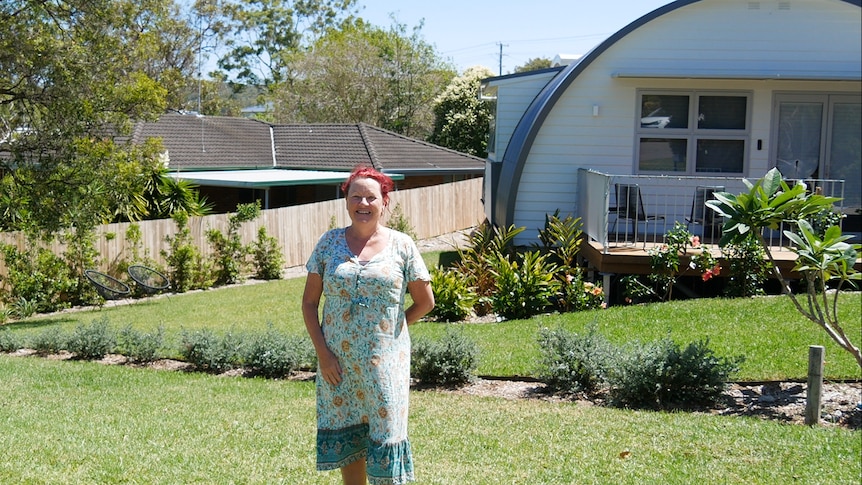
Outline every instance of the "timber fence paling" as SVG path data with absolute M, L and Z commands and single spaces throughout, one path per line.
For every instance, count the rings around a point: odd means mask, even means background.
M 481 201 L 483 183 L 481 177 L 446 184 L 392 192 L 390 210 L 400 203 L 402 212 L 418 238 L 423 239 L 475 226 L 485 218 Z M 304 264 L 322 233 L 330 228 L 334 217 L 335 227 L 342 227 L 350 223 L 343 198 L 315 203 L 265 210 L 257 220 L 242 224 L 239 231 L 244 245 L 256 241 L 259 227 L 264 226 L 268 235 L 277 239 L 285 259 L 285 268 Z M 132 259 L 132 249 L 125 237 L 131 223 L 104 224 L 96 229 L 96 248 L 100 257 L 99 270 L 106 271 L 121 261 Z M 177 235 L 177 223 L 169 219 L 136 222 L 140 228 L 141 238 L 138 257 L 153 259 L 158 265 L 166 265 L 161 252 L 168 250 L 167 237 Z M 188 224 L 193 244 L 206 256 L 212 255 L 212 249 L 206 238 L 206 232 L 214 228 L 226 234 L 230 213 L 190 218 Z M 23 233 L 0 233 L 0 243 L 7 243 L 23 249 L 28 243 Z M 44 246 L 60 256 L 67 247 L 58 240 Z M 0 279 L 6 275 L 5 261 L 0 256 Z

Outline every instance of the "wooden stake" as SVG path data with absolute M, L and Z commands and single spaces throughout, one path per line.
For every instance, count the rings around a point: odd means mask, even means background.
M 806 406 L 805 415 L 805 424 L 809 426 L 819 424 L 822 401 L 823 369 L 824 359 L 824 346 L 809 346 L 809 359 Z

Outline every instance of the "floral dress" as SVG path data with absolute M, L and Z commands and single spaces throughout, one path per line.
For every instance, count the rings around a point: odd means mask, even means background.
M 344 227 L 326 232 L 321 238 L 306 265 L 308 272 L 322 275 L 324 300 L 321 326 L 328 348 L 338 357 L 343 371 L 342 381 L 337 387 L 328 383 L 317 373 L 317 411 L 318 415 L 317 470 L 333 470 L 365 457 L 370 484 L 402 484 L 414 479 L 411 448 L 407 435 L 410 359 L 411 347 L 404 311 L 404 301 L 408 283 L 417 280 L 430 281 L 430 276 L 415 244 L 408 235 L 389 229 L 389 243 L 369 261 L 363 263 L 348 249 Z

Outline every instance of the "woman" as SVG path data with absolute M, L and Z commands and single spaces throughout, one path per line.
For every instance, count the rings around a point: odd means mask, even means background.
M 365 484 L 367 478 L 373 484 L 400 484 L 413 480 L 412 454 L 407 434 L 410 358 L 410 339 L 406 327 L 428 313 L 434 305 L 429 273 L 411 237 L 381 225 L 381 217 L 389 202 L 389 193 L 395 186 L 389 177 L 369 167 L 361 166 L 354 170 L 342 187 L 351 223 L 348 227 L 330 230 L 321 237 L 307 264 L 308 273 L 302 304 L 304 320 L 318 357 L 317 388 L 318 431 L 317 436 L 317 467 L 319 471 L 340 468 L 344 484 Z M 405 291 L 410 292 L 414 304 L 404 310 Z M 321 295 L 325 296 L 321 321 L 319 313 Z

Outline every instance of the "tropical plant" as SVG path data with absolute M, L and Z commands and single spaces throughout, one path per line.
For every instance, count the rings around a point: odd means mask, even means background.
M 524 227 L 517 228 L 513 225 L 506 228 L 498 228 L 486 222 L 477 227 L 470 235 L 465 249 L 458 249 L 459 260 L 453 267 L 462 274 L 469 285 L 475 289 L 478 299 L 474 309 L 478 315 L 484 315 L 491 311 L 491 299 L 497 290 L 497 282 L 495 276 L 491 271 L 492 266 L 497 260 L 510 258 L 516 253 L 511 243 L 517 235 L 524 231 Z
M 839 291 L 847 284 L 855 285 L 862 277 L 853 267 L 859 258 L 862 245 L 846 243 L 850 237 L 842 234 L 839 226 L 830 226 L 821 238 L 817 235 L 808 219 L 817 216 L 839 199 L 808 192 L 806 184 L 800 181 L 790 187 L 782 178 L 778 169 L 772 169 L 761 179 L 753 183 L 744 181 L 749 191 L 735 196 L 725 192 L 715 194 L 715 200 L 708 201 L 706 205 L 725 217 L 721 245 L 741 242 L 750 233 L 756 234 L 772 266 L 775 277 L 781 282 L 783 292 L 790 297 L 797 310 L 804 316 L 821 327 L 839 346 L 852 354 L 862 369 L 862 351 L 851 342 L 837 316 L 837 300 Z M 784 235 L 795 244 L 791 248 L 797 255 L 795 270 L 803 274 L 806 285 L 804 304 L 792 291 L 788 281 L 781 272 L 763 235 L 764 228 L 777 229 L 783 223 L 794 225 L 798 231 L 784 231 Z M 836 290 L 831 297 L 827 291 L 831 284 Z
M 431 269 L 431 284 L 434 295 L 435 305 L 429 315 L 439 321 L 451 322 L 465 320 L 473 311 L 474 306 L 478 300 L 477 294 L 464 277 L 456 270 L 436 267 Z
M 497 258 L 491 261 L 491 272 L 494 276 L 496 281 L 496 290 L 491 297 L 492 308 L 501 317 L 507 319 L 524 319 L 543 312 L 551 305 L 551 299 L 556 293 L 558 285 L 555 281 L 553 276 L 556 270 L 556 265 L 548 260 L 548 255 L 535 251 L 527 251 L 522 257 L 513 259 Z

